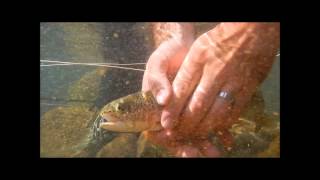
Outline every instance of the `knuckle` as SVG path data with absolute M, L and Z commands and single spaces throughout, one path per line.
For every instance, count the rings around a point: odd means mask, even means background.
M 198 112 L 204 110 L 204 108 L 205 104 L 204 106 L 205 95 L 201 93 L 195 93 L 192 99 L 191 104 L 191 110 L 194 112 Z
M 193 95 L 192 100 L 192 108 L 194 111 L 207 112 L 211 101 L 212 99 L 212 94 L 207 90 L 200 85 L 196 88 L 196 89 Z
M 190 80 L 185 76 L 181 77 L 183 76 L 177 76 L 177 81 L 175 81 L 175 83 L 173 87 L 174 88 L 174 92 L 176 93 L 177 98 L 181 98 L 187 95 L 188 94 L 188 90 L 191 82 L 191 80 Z
M 197 101 L 192 103 L 192 107 L 191 107 L 193 112 L 200 112 L 204 110 L 204 105 L 203 101 Z
M 195 54 L 197 55 L 193 56 L 197 58 L 190 58 L 190 60 L 189 61 L 192 66 L 198 67 L 202 67 L 206 62 L 210 53 L 208 52 L 208 48 L 202 45 L 201 46 L 197 46 L 193 51 L 194 55 Z

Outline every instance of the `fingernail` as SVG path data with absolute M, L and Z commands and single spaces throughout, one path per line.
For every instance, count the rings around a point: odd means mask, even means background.
M 170 128 L 170 119 L 169 118 L 165 118 L 167 119 L 163 119 L 161 122 L 161 125 L 165 128 Z
M 163 105 L 165 104 L 166 93 L 165 90 L 160 90 L 157 95 L 156 99 L 157 99 L 158 104 Z
M 163 117 L 161 121 L 161 125 L 165 128 L 167 129 L 171 129 L 173 125 L 173 120 L 168 113 L 169 112 L 164 111 L 163 113 Z

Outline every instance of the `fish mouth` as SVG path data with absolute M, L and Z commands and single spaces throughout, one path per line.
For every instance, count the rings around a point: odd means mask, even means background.
M 100 123 L 99 128 L 110 131 L 115 132 L 125 132 L 127 129 L 127 123 L 123 122 L 113 114 L 108 113 L 104 113 L 104 114 L 100 116 Z
M 94 127 L 95 131 L 99 131 L 100 129 L 101 124 L 109 122 L 108 119 L 107 120 L 104 116 L 98 115 L 98 116 L 95 121 L 94 123 Z
M 110 114 L 106 113 L 102 115 L 100 115 L 101 120 L 100 118 L 100 122 L 102 123 L 111 122 L 116 122 L 117 120 L 118 119 Z
M 105 115 L 107 114 L 102 115 L 100 113 L 95 121 L 94 127 L 95 131 L 100 131 L 101 128 L 104 129 L 106 128 L 103 128 L 103 125 L 112 126 L 117 123 L 116 118 L 111 116 L 112 115 Z
M 100 129 L 102 125 L 113 125 L 119 122 L 118 120 L 119 119 L 114 116 L 112 116 L 112 114 L 105 113 L 103 114 L 98 115 L 96 122 L 97 122 L 97 128 Z
M 114 132 L 106 131 L 107 130 L 101 127 L 104 123 L 108 123 L 108 118 L 107 120 L 104 116 L 98 115 L 98 116 L 95 121 L 94 123 L 93 130 L 93 137 L 98 140 L 102 140 L 103 138 L 105 141 L 106 137 L 107 139 L 115 136 Z
M 98 118 L 99 118 L 99 120 L 100 123 L 108 122 L 108 120 L 102 116 L 100 114 Z

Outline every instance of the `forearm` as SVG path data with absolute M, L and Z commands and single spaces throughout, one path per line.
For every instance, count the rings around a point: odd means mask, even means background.
M 160 44 L 165 41 L 171 39 L 175 39 L 184 43 L 188 46 L 192 46 L 191 45 L 194 39 L 194 28 L 192 24 L 190 23 L 152 23 L 151 26 L 152 31 L 154 40 L 154 44 L 155 48 L 159 47 Z

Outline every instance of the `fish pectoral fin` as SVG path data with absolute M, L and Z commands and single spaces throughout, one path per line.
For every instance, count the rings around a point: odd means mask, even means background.
M 137 141 L 138 147 L 137 145 L 137 150 L 136 157 L 141 157 L 143 152 L 145 149 L 145 147 L 147 140 L 146 132 L 145 131 L 141 133 Z

